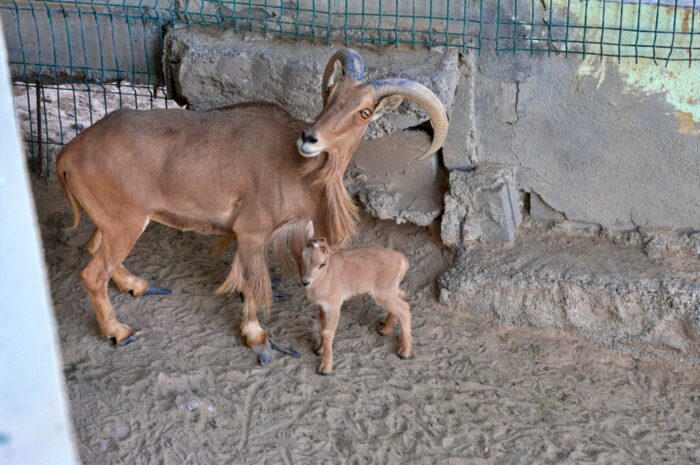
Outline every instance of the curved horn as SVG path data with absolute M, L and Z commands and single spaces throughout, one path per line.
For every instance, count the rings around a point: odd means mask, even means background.
M 364 63 L 362 57 L 355 51 L 351 49 L 341 49 L 334 54 L 329 60 L 324 70 L 322 84 L 322 91 L 324 103 L 326 103 L 328 87 L 332 75 L 335 83 L 342 75 L 347 75 L 357 81 L 362 81 L 364 78 Z M 336 63 L 340 63 L 342 69 L 338 70 L 336 69 Z
M 425 154 L 418 158 L 418 160 L 423 160 L 441 148 L 446 138 L 449 124 L 446 112 L 444 106 L 437 96 L 428 88 L 421 84 L 411 80 L 396 78 L 391 78 L 372 81 L 370 84 L 375 88 L 378 100 L 383 97 L 390 95 L 399 95 L 414 101 L 424 109 L 428 114 L 430 118 L 434 133 L 433 140 L 431 145 Z

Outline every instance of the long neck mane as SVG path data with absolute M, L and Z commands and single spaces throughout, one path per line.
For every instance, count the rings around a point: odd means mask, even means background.
M 314 186 L 323 191 L 322 200 L 314 219 L 315 226 L 323 226 L 328 242 L 334 247 L 341 247 L 356 231 L 356 222 L 358 218 L 358 208 L 346 191 L 343 181 L 344 174 L 351 157 L 343 154 L 324 154 L 317 158 L 305 160 L 300 167 L 300 176 L 308 177 Z

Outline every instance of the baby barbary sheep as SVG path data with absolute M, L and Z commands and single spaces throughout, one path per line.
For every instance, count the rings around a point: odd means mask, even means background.
M 378 330 L 384 335 L 391 335 L 396 321 L 400 323 L 401 336 L 398 356 L 403 359 L 410 358 L 412 347 L 410 307 L 404 299 L 405 294 L 399 287 L 409 267 L 409 263 L 404 254 L 386 248 L 372 247 L 334 252 L 329 248 L 324 239 L 311 239 L 302 254 L 302 284 L 310 301 L 321 306 L 320 317 L 321 327 L 321 339 L 316 349 L 317 354 L 322 356 L 317 372 L 324 375 L 332 373 L 333 356 L 332 345 L 339 319 L 341 305 L 345 300 L 358 295 L 369 294 L 375 302 L 390 313 Z M 313 226 L 307 227 L 307 235 L 312 236 Z

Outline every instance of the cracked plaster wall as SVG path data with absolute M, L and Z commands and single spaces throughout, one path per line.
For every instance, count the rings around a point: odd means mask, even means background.
M 511 166 L 516 169 L 519 189 L 538 194 L 537 200 L 570 220 L 597 224 L 608 230 L 624 230 L 638 227 L 675 229 L 700 228 L 700 133 L 692 112 L 679 110 L 668 96 L 675 75 L 659 75 L 653 62 L 645 62 L 633 67 L 630 63 L 540 56 L 482 56 L 472 59 L 475 77 L 473 90 L 476 140 L 476 149 L 462 156 L 474 165 L 493 164 Z M 648 75 L 667 82 L 640 88 L 637 77 Z M 696 67 L 690 73 L 685 89 L 692 85 L 695 77 L 700 84 L 700 68 Z

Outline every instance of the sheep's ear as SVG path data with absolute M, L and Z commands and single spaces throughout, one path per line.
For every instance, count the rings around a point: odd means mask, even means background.
M 305 232 L 307 240 L 311 240 L 313 238 L 314 234 L 314 229 L 313 222 L 309 221 L 306 226 L 305 228 Z
M 381 117 L 385 114 L 394 110 L 404 101 L 404 97 L 400 95 L 390 95 L 383 98 L 376 104 L 371 120 L 374 121 Z

